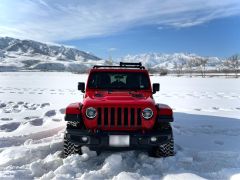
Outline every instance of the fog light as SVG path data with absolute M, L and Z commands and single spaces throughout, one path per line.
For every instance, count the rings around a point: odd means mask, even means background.
M 81 138 L 83 142 L 87 142 L 88 141 L 88 137 L 83 137 Z
M 151 137 L 151 141 L 154 142 L 158 141 L 157 140 L 157 138 L 155 137 Z

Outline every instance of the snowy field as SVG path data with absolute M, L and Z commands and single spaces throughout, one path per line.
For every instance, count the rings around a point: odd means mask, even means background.
M 172 157 L 159 159 L 148 157 L 146 153 L 135 151 L 116 153 L 105 152 L 99 156 L 85 149 L 83 156 L 73 155 L 65 159 L 60 158 L 63 144 L 63 133 L 65 126 L 63 119 L 65 107 L 70 103 L 82 100 L 82 94 L 77 91 L 77 82 L 86 80 L 87 75 L 82 75 L 67 73 L 31 72 L 14 72 L 12 73 L 0 73 L 0 179 L 71 179 L 112 179 L 116 180 L 125 179 L 146 179 L 183 180 L 208 179 L 219 180 L 223 179 L 240 180 L 240 79 L 223 78 L 198 78 L 176 77 L 162 77 L 152 76 L 152 82 L 159 82 L 162 90 L 155 95 L 156 102 L 169 104 L 174 110 L 175 121 L 173 127 L 176 146 L 176 155 Z

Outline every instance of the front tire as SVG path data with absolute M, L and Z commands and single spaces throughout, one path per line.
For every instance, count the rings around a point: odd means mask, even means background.
M 159 146 L 155 147 L 154 146 L 150 152 L 149 151 L 149 156 L 158 158 L 165 157 L 174 156 L 174 140 L 172 137 L 168 142 Z
M 67 139 L 66 134 L 64 137 L 64 152 L 63 152 L 64 154 L 64 158 L 68 157 L 69 155 L 76 154 L 82 155 L 82 153 L 81 146 L 75 144 L 71 142 Z
M 63 149 L 64 158 L 65 158 L 73 154 L 77 154 L 82 155 L 82 153 L 81 146 L 75 144 L 71 142 L 67 139 L 66 135 L 64 135 L 64 151 Z M 82 124 L 78 122 L 71 122 L 70 120 L 67 124 L 67 129 L 80 129 L 82 126 Z
M 160 158 L 161 157 L 165 157 L 174 156 L 174 141 L 173 137 L 172 128 L 170 124 L 171 123 L 165 123 L 163 124 L 157 128 L 160 131 L 166 131 L 171 132 L 171 139 L 167 142 L 163 144 L 152 148 L 149 152 L 149 156 L 154 157 Z

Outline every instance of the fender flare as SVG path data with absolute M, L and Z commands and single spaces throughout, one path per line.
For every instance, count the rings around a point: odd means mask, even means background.
M 173 116 L 173 112 L 171 108 L 168 105 L 164 104 L 156 104 L 157 110 L 158 112 L 157 117 L 157 121 L 158 123 L 169 122 L 173 122 L 174 120 Z
M 82 113 L 81 111 L 82 107 L 82 103 L 78 102 L 79 103 L 73 103 L 68 106 L 67 107 L 65 111 L 65 121 L 81 121 L 82 119 Z

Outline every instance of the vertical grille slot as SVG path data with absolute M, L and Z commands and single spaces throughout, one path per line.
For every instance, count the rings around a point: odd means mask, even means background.
M 124 126 L 128 126 L 128 108 L 124 108 Z
M 140 126 L 141 126 L 142 121 L 141 120 L 141 109 L 139 107 L 137 110 L 137 125 Z
M 114 126 L 115 120 L 115 108 L 111 108 L 111 126 Z
M 120 108 L 118 108 L 118 113 L 117 122 L 117 126 L 121 126 L 122 122 L 122 109 Z
M 131 108 L 130 115 L 131 115 L 130 118 L 130 125 L 133 126 L 134 126 L 135 116 L 135 109 L 133 108 Z
M 102 113 L 101 108 L 98 108 L 98 117 L 97 122 L 98 126 L 101 126 L 102 121 L 101 123 L 102 116 Z
M 104 108 L 104 126 L 108 126 L 108 108 Z

